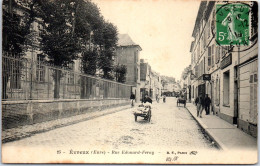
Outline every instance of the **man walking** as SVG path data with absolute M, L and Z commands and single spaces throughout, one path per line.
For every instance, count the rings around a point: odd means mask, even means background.
M 130 95 L 131 103 L 132 108 L 134 106 L 135 94 L 134 96 L 133 92 L 131 92 L 131 97 Z
M 200 110 L 200 106 L 201 106 L 199 102 L 199 97 L 201 96 L 197 96 L 196 100 L 195 98 L 195 102 L 197 109 L 197 118 L 199 115 Z
M 200 114 L 200 118 L 202 118 L 202 113 L 205 107 L 205 98 L 201 96 L 199 98 L 200 109 L 200 113 L 198 114 Z
M 205 101 L 205 107 L 206 115 L 209 115 L 210 113 L 210 108 L 211 100 L 208 96 L 208 94 L 206 94 Z

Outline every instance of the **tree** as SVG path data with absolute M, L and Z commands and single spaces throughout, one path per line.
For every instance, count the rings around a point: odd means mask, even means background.
M 114 62 L 113 60 L 115 56 L 115 51 L 114 51 L 118 40 L 117 35 L 118 34 L 117 29 L 112 23 L 104 23 L 103 36 L 103 41 L 104 41 L 103 45 L 104 45 L 103 49 L 101 49 L 101 53 L 99 59 L 99 67 L 103 72 L 103 73 L 102 77 L 108 79 L 114 79 L 113 76 L 113 66 Z
M 43 54 L 48 57 L 48 62 L 57 66 L 64 66 L 66 67 L 76 59 L 81 49 L 80 44 L 77 37 L 73 33 L 73 23 L 75 8 L 75 2 L 72 0 L 56 0 L 54 1 L 50 0 L 41 5 L 43 12 L 41 16 L 42 20 L 43 20 L 42 24 L 43 28 L 40 35 L 42 39 L 41 41 Z M 54 98 L 59 98 L 60 82 L 62 75 L 62 70 L 55 69 L 53 75 L 55 84 L 54 87 Z
M 126 79 L 127 68 L 126 65 L 116 65 L 114 69 L 115 75 L 115 80 L 118 82 L 125 83 Z
M 88 74 L 95 75 L 100 71 L 100 76 L 107 79 L 114 79 L 113 73 L 114 65 L 113 61 L 115 54 L 114 50 L 116 46 L 117 40 L 117 28 L 111 23 L 104 21 L 103 17 L 100 13 L 99 8 L 93 3 L 89 1 L 84 1 L 80 0 L 76 2 L 77 6 L 75 14 L 75 36 L 76 34 L 81 42 L 82 40 L 82 48 L 85 50 L 82 50 L 82 61 L 83 71 Z
M 97 59 L 98 53 L 96 49 L 92 50 L 88 50 L 84 52 L 83 51 L 82 58 L 82 65 L 83 63 L 82 68 L 84 73 L 91 75 L 95 75 L 97 70 Z
M 17 0 L 3 0 L 3 40 L 2 46 L 3 46 L 4 55 L 8 54 L 12 54 L 15 58 L 19 58 L 26 54 L 23 53 L 27 50 L 29 44 L 32 43 L 32 38 L 29 37 L 31 33 L 32 28 L 30 27 L 35 20 L 36 16 L 36 8 L 41 2 L 40 0 L 36 1 L 37 0 L 29 0 L 25 2 Z M 21 70 L 23 66 L 18 60 L 18 65 L 13 65 L 14 60 L 6 59 L 2 59 L 6 61 L 4 61 L 2 71 L 2 78 L 3 82 L 2 87 L 2 96 L 4 99 L 8 98 L 6 92 L 7 85 L 9 78 L 12 73 L 11 72 L 15 70 L 18 75 L 20 75 Z M 14 68 L 11 70 L 11 66 Z

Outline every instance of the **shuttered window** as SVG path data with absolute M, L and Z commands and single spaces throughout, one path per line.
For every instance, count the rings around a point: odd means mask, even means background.
M 215 45 L 213 43 L 211 50 L 211 55 L 212 53 L 211 58 L 211 62 L 213 68 L 214 66 L 214 62 L 215 54 L 214 50 L 215 52 Z
M 212 46 L 208 47 L 208 70 L 211 66 L 211 47 Z

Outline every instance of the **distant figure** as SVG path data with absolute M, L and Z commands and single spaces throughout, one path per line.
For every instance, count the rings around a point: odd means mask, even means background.
M 134 105 L 135 96 L 132 91 L 130 96 L 131 104 L 132 108 Z
M 148 102 L 152 104 L 152 99 L 147 95 L 145 95 L 145 97 L 143 101 L 143 103 L 144 103 Z
M 166 95 L 163 95 L 163 101 L 165 104 L 166 100 Z
M 196 100 L 195 98 L 195 102 L 197 109 L 197 118 L 199 116 L 200 108 L 199 97 L 201 96 L 197 96 Z
M 158 104 L 160 99 L 160 98 L 158 94 L 156 94 L 156 100 Z
M 201 116 L 199 117 L 202 118 L 202 113 L 205 107 L 205 101 L 204 97 L 201 96 L 203 95 L 200 95 L 198 100 L 197 107 L 197 108 L 199 112 L 199 115 L 197 111 L 197 116 Z
M 208 94 L 206 94 L 205 101 L 205 107 L 206 115 L 209 115 L 210 113 L 210 108 L 211 100 L 208 96 Z

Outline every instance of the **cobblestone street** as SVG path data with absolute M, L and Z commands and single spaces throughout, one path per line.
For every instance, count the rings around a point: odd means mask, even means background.
M 84 147 L 99 148 L 114 149 L 139 148 L 143 147 L 148 148 L 156 148 L 154 149 L 162 148 L 166 149 L 170 147 L 173 148 L 178 148 L 185 149 L 183 148 L 206 149 L 215 149 L 202 133 L 200 128 L 185 108 L 176 106 L 176 98 L 167 98 L 166 103 L 154 103 L 153 105 L 151 123 L 148 122 L 139 117 L 136 123 L 133 114 L 133 109 L 129 109 L 90 120 L 42 133 L 20 140 L 3 144 L 4 147 L 13 146 L 28 146 L 33 147 L 40 146 L 61 148 L 65 146 L 73 147 L 78 146 Z

